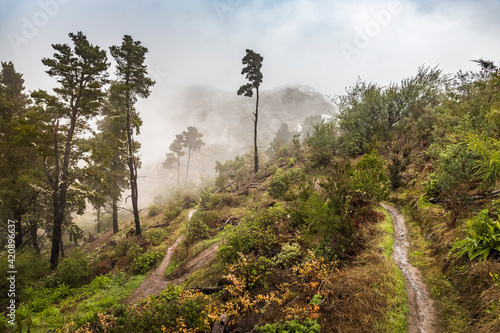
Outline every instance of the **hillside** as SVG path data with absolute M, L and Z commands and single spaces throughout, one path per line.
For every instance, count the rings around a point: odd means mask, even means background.
M 169 122 L 173 123 L 180 128 L 195 126 L 203 136 L 204 146 L 193 155 L 189 181 L 198 184 L 202 177 L 210 178 L 215 176 L 215 167 L 216 161 L 224 162 L 232 159 L 237 155 L 241 156 L 249 153 L 253 143 L 253 114 L 255 107 L 253 100 L 247 97 L 237 96 L 235 92 L 224 91 L 208 86 L 193 86 L 178 93 L 171 102 L 176 107 L 175 112 L 166 111 L 169 115 Z M 299 132 L 307 117 L 315 115 L 330 115 L 335 113 L 336 106 L 332 104 L 330 100 L 310 87 L 302 86 L 289 86 L 262 91 L 260 117 L 258 127 L 259 132 L 258 145 L 265 151 L 275 136 L 277 131 L 284 122 L 290 130 Z M 160 163 L 143 165 L 139 171 L 141 179 L 139 186 L 141 206 L 145 207 L 153 201 L 154 196 L 176 185 L 176 170 L 165 170 Z M 157 150 L 163 150 L 167 154 L 170 142 L 161 142 L 156 144 Z M 302 132 L 300 137 L 305 138 L 306 133 Z M 183 170 L 185 161 L 183 158 L 182 165 Z
M 43 92 L 33 93 L 36 104 L 31 106 L 22 91 L 22 80 L 11 64 L 3 64 L 0 91 L 5 111 L 12 110 L 0 139 L 0 151 L 9 163 L 1 164 L 5 186 L 0 193 L 7 234 L 1 240 L 4 249 L 0 264 L 0 288 L 2 311 L 0 326 L 8 332 L 450 332 L 500 332 L 500 200 L 500 68 L 490 61 L 477 60 L 478 72 L 446 74 L 436 67 L 420 67 L 414 76 L 386 85 L 358 80 L 336 99 L 337 111 L 329 118 L 317 114 L 318 109 L 332 107 L 328 100 L 311 89 L 298 86 L 262 92 L 258 162 L 249 146 L 253 100 L 201 86 L 185 90 L 178 103 L 185 109 L 177 120 L 198 126 L 207 145 L 203 146 L 197 131 L 178 134 L 170 156 L 177 167 L 194 152 L 190 174 L 203 178 L 196 184 L 191 178 L 173 185 L 164 179 L 160 168 L 148 167 L 137 178 L 138 148 L 129 130 L 138 130 L 141 122 L 135 110 L 122 104 L 131 96 L 123 93 L 130 85 L 111 85 L 104 100 L 97 133 L 89 133 L 86 121 L 96 112 L 83 105 L 81 118 Z M 150 191 L 151 202 L 129 210 L 117 208 L 119 200 L 130 197 L 122 191 L 139 183 Z M 92 226 L 92 213 L 87 210 L 83 219 L 72 219 L 71 213 L 84 214 L 87 202 L 99 211 L 101 233 L 87 236 L 79 225 Z M 80 92 L 90 99 L 106 76 L 102 71 L 93 84 Z M 302 139 L 292 136 L 292 128 L 301 129 Z M 199 176 L 216 165 L 211 177 Z M 85 40 L 81 33 L 71 38 Z
M 391 248 L 386 243 L 391 227 L 388 219 L 382 229 L 378 221 L 384 221 L 384 215 L 370 208 L 359 213 L 362 223 L 354 225 L 358 231 L 354 235 L 347 226 L 337 225 L 345 236 L 333 241 L 318 235 L 335 231 L 319 220 L 307 222 L 307 228 L 298 223 L 309 210 L 299 198 L 307 194 L 316 205 L 325 192 L 309 182 L 303 160 L 293 165 L 283 165 L 279 168 L 271 163 L 266 168 L 268 172 L 257 178 L 241 168 L 242 181 L 225 193 L 212 193 L 206 190 L 197 199 L 186 194 L 160 208 L 143 215 L 144 236 L 129 236 L 126 224 L 114 237 L 110 232 L 82 248 L 94 259 L 89 263 L 82 252 L 77 252 L 62 262 L 55 275 L 43 279 L 36 288 L 23 292 L 25 303 L 19 311 L 27 311 L 36 323 L 35 330 L 44 331 L 57 326 L 64 321 L 63 330 L 82 332 L 86 329 L 112 331 L 132 326 L 138 330 L 157 331 L 164 325 L 168 331 L 178 331 L 172 327 L 207 327 L 220 315 L 228 315 L 228 328 L 249 331 L 254 325 L 282 319 L 314 329 L 316 320 L 324 327 L 341 324 L 346 331 L 357 331 L 360 324 L 386 328 L 406 325 L 404 298 L 400 290 L 402 278 L 390 256 Z M 374 309 L 369 315 L 356 312 L 369 299 Z M 148 273 L 165 255 L 166 259 L 158 268 Z M 321 173 L 326 177 L 333 170 L 329 168 Z M 346 313 L 351 313 L 348 322 L 344 322 Z M 351 297 L 360 292 L 366 293 L 361 297 Z M 143 311 L 150 319 L 141 320 Z M 382 268 L 385 274 L 373 274 Z M 375 283 L 381 287 L 369 290 Z M 168 328 L 170 320 L 177 324 Z M 150 292 L 155 298 L 145 298 Z

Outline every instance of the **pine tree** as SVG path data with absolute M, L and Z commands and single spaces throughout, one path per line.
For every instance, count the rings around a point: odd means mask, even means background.
M 84 172 L 77 166 L 84 154 L 84 141 L 81 136 L 89 127 L 88 121 L 98 115 L 104 94 L 102 90 L 103 85 L 107 83 L 107 70 L 109 66 L 105 51 L 89 43 L 86 37 L 82 32 L 68 34 L 73 43 L 73 48 L 66 44 L 56 44 L 52 45 L 55 51 L 53 58 L 42 58 L 42 63 L 49 68 L 47 72 L 51 77 L 55 77 L 59 84 L 59 88 L 54 88 L 55 96 L 50 95 L 44 91 L 33 92 L 32 96 L 36 101 L 39 108 L 46 118 L 45 127 L 51 131 L 45 134 L 52 136 L 52 144 L 46 146 L 40 145 L 40 151 L 43 157 L 43 163 L 52 198 L 53 217 L 52 244 L 50 262 L 54 270 L 58 265 L 63 223 L 69 212 L 70 204 L 78 205 L 80 211 L 85 203 L 81 197 L 74 196 L 71 192 L 71 186 L 75 184 L 77 179 Z
M 39 161 L 36 157 L 36 152 L 30 140 L 31 136 L 30 131 L 24 132 L 24 118 L 28 111 L 28 98 L 24 92 L 22 75 L 17 73 L 12 62 L 2 62 L 0 76 L 0 195 L 0 206 L 2 214 L 2 221 L 7 223 L 8 219 L 15 221 L 15 246 L 17 250 L 22 246 L 24 237 L 23 218 L 37 199 L 38 193 L 34 187 L 40 185 L 41 171 Z
M 184 146 L 184 138 L 182 134 L 177 134 L 176 137 L 169 147 L 170 153 L 166 153 L 166 159 L 163 163 L 163 167 L 167 169 L 171 169 L 175 167 L 177 171 L 177 187 L 180 183 L 180 158 L 185 155 L 185 151 L 183 150 Z
M 196 127 L 189 126 L 186 131 L 182 131 L 183 141 L 183 146 L 188 149 L 187 155 L 186 174 L 185 179 L 187 182 L 188 176 L 189 166 L 191 157 L 195 151 L 199 150 L 205 144 L 202 140 L 203 134 L 199 133 Z
M 141 230 L 138 205 L 138 196 L 137 175 L 138 161 L 135 152 L 133 136 L 133 125 L 134 119 L 138 119 L 134 106 L 138 97 L 145 98 L 149 96 L 151 87 L 156 83 L 147 76 L 147 69 L 144 63 L 145 55 L 148 51 L 139 41 L 134 41 L 131 36 L 125 34 L 121 46 L 114 46 L 110 47 L 110 51 L 117 63 L 116 72 L 118 79 L 115 87 L 122 92 L 122 96 L 124 103 L 123 111 L 126 118 L 126 127 L 128 150 L 128 165 L 130 176 L 131 195 L 136 233 L 137 235 L 141 234 Z M 137 135 L 139 126 L 135 126 Z
M 246 54 L 242 60 L 242 64 L 246 66 L 242 69 L 241 75 L 246 75 L 246 79 L 251 82 L 240 87 L 237 93 L 239 95 L 243 95 L 249 97 L 253 97 L 253 89 L 257 90 L 256 91 L 256 111 L 253 113 L 254 117 L 254 173 L 258 173 L 258 159 L 257 136 L 258 111 L 259 99 L 259 88 L 263 78 L 261 71 L 262 64 L 263 58 L 260 54 L 256 53 L 252 50 L 247 49 Z

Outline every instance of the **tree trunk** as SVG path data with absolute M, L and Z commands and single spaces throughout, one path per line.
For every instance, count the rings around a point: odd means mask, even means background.
M 134 220 L 136 232 L 136 235 L 141 235 L 141 230 L 140 221 L 138 207 L 138 193 L 137 182 L 136 165 L 134 160 L 133 151 L 133 144 L 131 124 L 130 99 L 129 93 L 127 91 L 126 98 L 126 109 L 127 115 L 126 119 L 128 148 L 128 165 L 130 173 L 131 196 L 133 209 Z
M 64 258 L 65 258 L 64 249 L 63 239 L 62 234 L 60 240 L 60 245 L 61 257 Z
M 49 173 L 49 181 L 51 182 L 53 193 L 53 209 L 54 217 L 51 256 L 50 260 L 51 268 L 54 269 L 58 266 L 59 251 L 63 252 L 63 249 L 58 248 L 62 242 L 62 225 L 63 223 L 67 197 L 68 179 L 68 174 L 73 137 L 76 125 L 78 110 L 76 106 L 73 106 L 68 133 L 65 144 L 63 161 L 61 170 L 59 167 L 59 155 L 58 136 L 59 122 L 56 123 L 54 131 L 54 158 L 55 164 L 54 177 L 52 178 Z
M 115 234 L 119 231 L 118 222 L 118 213 L 117 198 L 114 196 L 113 195 L 112 202 L 112 217 L 113 233 Z
M 40 254 L 40 248 L 38 242 L 38 232 L 37 234 L 38 228 L 36 220 L 31 220 L 31 225 L 29 231 L 30 236 L 31 240 L 32 247 L 35 249 L 38 254 Z
M 58 264 L 59 255 L 60 251 L 60 245 L 62 242 L 61 237 L 62 239 L 62 223 L 64 218 L 64 214 L 60 213 L 61 209 L 59 203 L 57 199 L 54 199 L 54 206 L 53 204 L 54 219 L 52 235 L 52 244 L 50 262 L 52 270 L 56 268 Z
M 23 240 L 22 221 L 22 213 L 17 210 L 13 212 L 13 216 L 15 223 L 15 247 L 17 251 L 21 248 Z
M 257 132 L 258 114 L 259 94 L 259 90 L 257 86 L 256 88 L 256 110 L 254 114 L 255 118 L 254 119 L 254 173 L 258 173 L 258 157 L 257 138 Z
M 100 223 L 100 209 L 102 208 L 98 207 L 97 210 L 97 233 L 99 234 L 101 232 Z
M 180 182 L 180 156 L 178 156 L 178 160 L 177 173 L 177 186 L 179 186 Z
M 191 150 L 189 150 L 188 153 L 188 157 L 187 161 L 186 170 L 185 182 L 187 181 L 188 177 L 188 173 L 190 160 L 191 154 Z

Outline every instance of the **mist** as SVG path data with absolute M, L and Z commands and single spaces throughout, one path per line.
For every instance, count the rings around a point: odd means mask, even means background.
M 119 45 L 124 34 L 129 34 L 149 49 L 146 59 L 149 74 L 156 82 L 148 99 L 140 100 L 136 106 L 143 121 L 140 135 L 142 168 L 139 172 L 140 196 L 148 199 L 173 181 L 171 174 L 160 166 L 174 137 L 190 126 L 196 126 L 204 135 L 205 147 L 194 155 L 190 181 L 200 182 L 200 175 L 215 176 L 214 162 L 245 154 L 252 144 L 252 121 L 251 108 L 255 100 L 235 95 L 238 87 L 247 82 L 240 73 L 245 49 L 252 49 L 264 57 L 262 72 L 264 77 L 261 89 L 270 96 L 281 89 L 308 86 L 322 96 L 342 94 L 357 78 L 387 84 L 415 74 L 419 65 L 437 66 L 448 74 L 460 70 L 476 70 L 475 59 L 499 60 L 500 2 L 495 0 L 477 1 L 326 1 L 203 0 L 175 1 L 111 1 L 41 0 L 37 2 L 0 2 L 0 61 L 13 61 L 18 72 L 23 73 L 26 87 L 29 91 L 40 89 L 51 91 L 57 83 L 46 74 L 40 59 L 53 56 L 52 43 L 69 43 L 68 33 L 82 30 L 90 42 L 108 51 L 110 45 Z M 277 100 L 263 98 L 260 127 L 264 128 L 259 144 L 265 147 L 272 138 L 270 134 L 286 121 L 286 98 L 280 106 Z M 331 112 L 326 101 L 297 116 L 296 121 L 304 120 L 304 116 Z

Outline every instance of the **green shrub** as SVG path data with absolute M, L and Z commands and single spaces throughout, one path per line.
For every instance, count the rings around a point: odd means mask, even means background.
M 273 156 L 275 160 L 285 160 L 293 156 L 294 150 L 293 152 L 293 147 L 291 143 L 277 147 L 277 149 L 275 152 L 274 156 Z
M 87 256 L 81 249 L 77 248 L 73 250 L 68 258 L 64 258 L 59 264 L 55 272 L 55 276 L 58 284 L 65 284 L 69 286 L 76 287 L 88 282 L 90 275 L 90 267 Z
M 216 194 L 212 194 L 206 205 L 206 208 L 210 210 L 221 208 L 226 206 L 233 207 L 237 205 L 238 203 L 236 199 L 231 194 L 227 193 L 214 193 Z
M 141 275 L 147 273 L 151 268 L 155 266 L 158 261 L 163 257 L 163 254 L 159 252 L 153 251 L 149 251 L 141 255 L 133 261 L 132 266 L 132 270 L 134 274 L 138 274 Z
M 22 290 L 21 299 L 21 301 L 26 302 L 34 298 L 36 294 L 36 291 L 32 286 L 28 286 Z
M 487 208 L 482 211 L 472 219 L 468 221 L 467 236 L 466 238 L 455 242 L 452 247 L 450 253 L 456 252 L 459 257 L 466 256 L 471 260 L 478 257 L 485 260 L 494 252 L 500 252 L 500 221 L 496 220 L 496 221 L 489 217 Z
M 270 195 L 276 198 L 278 198 L 284 195 L 288 189 L 289 185 L 289 180 L 286 174 L 281 170 L 283 169 L 278 169 L 274 174 L 272 178 L 271 182 L 267 190 Z
M 291 266 L 297 262 L 301 258 L 302 254 L 302 250 L 299 244 L 295 242 L 291 243 L 286 243 L 282 248 L 281 252 L 274 257 L 274 261 L 277 265 L 281 265 L 282 267 L 287 268 Z
M 212 195 L 212 190 L 210 187 L 206 187 L 201 193 L 200 196 L 200 207 L 203 209 L 208 209 L 207 206 L 208 202 L 210 199 Z
M 217 227 L 219 224 L 220 219 L 220 215 L 217 212 L 213 211 L 202 211 L 198 210 L 192 215 L 190 226 L 193 222 L 193 220 L 198 220 L 207 225 L 208 227 L 213 228 Z
M 302 322 L 295 320 L 283 322 L 279 322 L 272 324 L 267 324 L 261 327 L 257 326 L 255 328 L 255 332 L 266 333 L 319 333 L 321 328 L 319 324 L 315 320 L 307 319 Z
M 274 205 L 266 209 L 256 210 L 251 212 L 248 218 L 249 219 L 256 223 L 262 228 L 268 228 L 274 232 L 278 231 L 277 230 L 277 226 L 280 221 L 288 217 L 289 212 L 289 208 L 281 203 L 279 202 Z
M 159 215 L 161 211 L 161 208 L 159 206 L 155 205 L 150 205 L 148 209 L 148 214 L 146 215 L 150 218 Z
M 299 183 L 304 177 L 304 173 L 302 169 L 298 168 L 293 168 L 284 173 L 282 169 L 277 169 L 273 176 L 270 184 L 268 188 L 268 193 L 275 198 L 279 198 L 285 196 L 291 185 Z
M 320 167 L 328 165 L 334 154 L 334 150 L 337 142 L 334 123 L 322 121 L 321 123 L 314 124 L 312 133 L 306 138 L 305 143 L 309 148 L 307 158 L 311 161 L 313 166 Z
M 93 293 L 99 292 L 101 290 L 110 286 L 111 282 L 112 282 L 108 276 L 104 275 L 99 275 L 101 276 L 96 276 L 92 281 L 89 286 Z
M 46 307 L 47 307 L 48 303 L 46 299 L 38 297 L 36 297 L 31 300 L 30 300 L 28 304 L 31 312 L 38 313 L 42 312 Z
M 206 300 L 203 296 L 185 297 L 181 297 L 179 289 L 171 289 L 169 288 L 161 293 L 159 297 L 150 298 L 146 303 L 139 304 L 130 307 L 122 306 L 117 306 L 112 311 L 113 316 L 117 318 L 113 325 L 101 327 L 102 323 L 97 323 L 98 331 L 104 331 L 112 333 L 130 332 L 132 327 L 135 333 L 155 332 L 162 332 L 166 329 L 167 332 L 179 332 L 187 330 L 201 329 L 201 331 L 209 331 L 207 313 L 206 309 L 208 305 Z
M 304 176 L 304 173 L 302 169 L 300 168 L 294 168 L 287 171 L 287 176 L 291 184 L 294 184 L 302 180 Z
M 167 238 L 168 234 L 169 233 L 165 230 L 160 228 L 153 228 L 149 229 L 144 232 L 144 236 L 150 240 L 153 246 L 156 246 L 162 243 L 163 240 Z
M 269 165 L 268 172 L 270 175 L 274 175 L 277 172 L 279 168 L 275 165 L 271 165 L 270 167 Z
M 136 245 L 137 241 L 135 237 L 131 237 L 129 238 L 125 238 L 117 242 L 117 244 L 113 252 L 114 256 L 120 258 L 126 255 L 127 255 L 128 251 L 130 247 Z
M 215 184 L 221 191 L 225 191 L 226 187 L 231 183 L 239 183 L 242 177 L 241 173 L 244 169 L 246 163 L 244 157 L 236 156 L 234 160 L 228 160 L 224 163 L 216 161 L 215 169 L 217 173 Z
M 177 217 L 179 216 L 182 211 L 182 208 L 180 204 L 170 203 L 172 204 L 167 205 L 164 215 L 163 220 L 167 222 L 171 221 Z
M 261 287 L 268 288 L 268 278 L 273 274 L 275 263 L 271 260 L 265 257 L 261 256 L 257 258 L 253 257 L 246 257 L 240 254 L 239 261 L 232 267 L 232 271 L 239 280 L 243 281 L 246 288 L 251 289 L 255 287 Z
M 359 198 L 367 203 L 376 203 L 386 198 L 389 194 L 389 180 L 384 165 L 384 161 L 378 157 L 377 151 L 373 150 L 370 154 L 366 154 L 356 165 L 353 171 L 353 188 Z
M 127 254 L 131 261 L 133 261 L 139 257 L 143 252 L 143 248 L 141 246 L 134 244 L 129 247 L 127 251 Z
M 198 241 L 204 239 L 208 238 L 209 234 L 209 229 L 208 225 L 204 222 L 203 217 L 205 214 L 197 211 L 192 217 L 189 222 L 186 236 L 184 242 L 185 247 L 187 249 L 192 245 Z
M 277 240 L 272 229 L 270 227 L 264 228 L 256 223 L 243 222 L 236 227 L 230 226 L 226 227 L 224 236 L 225 240 L 225 243 L 220 245 L 217 253 L 217 257 L 222 263 L 227 264 L 235 262 L 239 257 L 239 253 L 246 254 L 255 251 L 265 254 L 277 244 Z
M 64 283 L 63 283 L 59 285 L 58 288 L 53 291 L 52 295 L 52 299 L 54 302 L 58 302 L 64 299 L 72 294 L 72 290 L 69 286 Z

